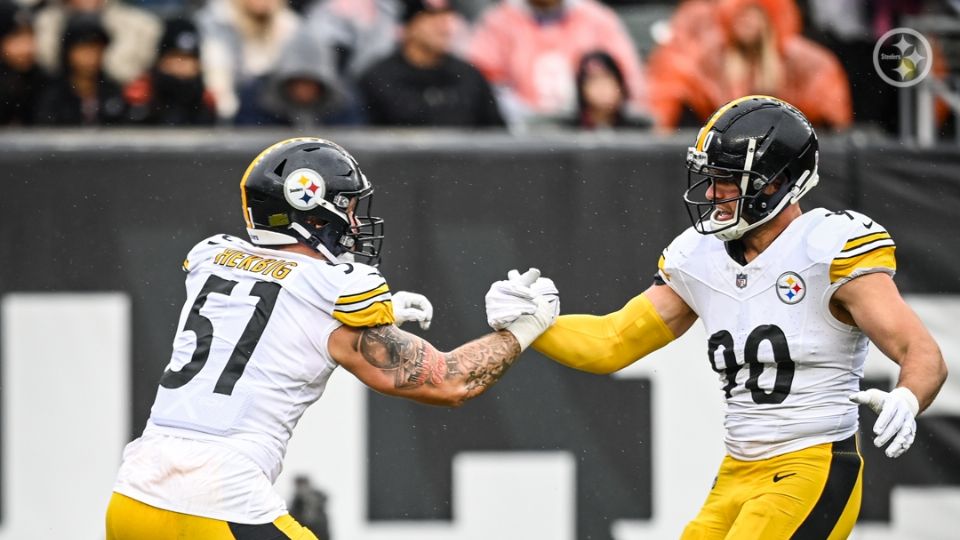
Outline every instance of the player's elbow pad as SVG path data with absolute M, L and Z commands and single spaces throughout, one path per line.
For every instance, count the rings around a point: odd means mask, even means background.
M 533 343 L 534 349 L 566 366 L 593 373 L 613 373 L 672 341 L 676 338 L 648 298 L 641 294 L 634 298 L 618 311 L 604 316 L 580 315 L 565 315 L 558 318 L 557 322 Z

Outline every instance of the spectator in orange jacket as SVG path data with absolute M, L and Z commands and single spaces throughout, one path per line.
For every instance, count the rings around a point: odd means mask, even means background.
M 494 87 L 509 123 L 515 123 L 530 115 L 568 117 L 574 113 L 576 106 L 575 72 L 583 54 L 599 49 L 607 50 L 621 68 L 634 103 L 639 110 L 647 110 L 642 68 L 635 46 L 622 23 L 613 11 L 595 0 L 502 0 L 482 16 L 468 50 L 468 57 Z
M 845 72 L 835 56 L 826 49 L 799 35 L 801 20 L 795 0 L 688 0 L 677 11 L 671 23 L 672 39 L 651 54 L 649 69 L 651 105 L 659 126 L 668 130 L 684 124 L 701 124 L 720 105 L 742 95 L 759 94 L 771 95 L 793 103 L 816 125 L 840 129 L 849 126 L 852 120 L 849 84 Z

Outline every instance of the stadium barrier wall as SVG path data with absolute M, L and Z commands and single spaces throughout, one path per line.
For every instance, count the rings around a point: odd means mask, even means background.
M 56 447 L 57 437 L 84 437 L 76 428 L 85 421 L 98 426 L 99 452 L 118 464 L 121 444 L 141 431 L 168 354 L 183 296 L 181 261 L 194 243 L 217 233 L 243 234 L 238 185 L 243 169 L 262 148 L 293 133 L 267 131 L 87 132 L 0 133 L 0 232 L 0 292 L 3 296 L 0 377 L 0 540 L 20 537 L 28 508 L 44 508 L 50 527 L 71 521 L 58 502 L 87 489 L 86 500 L 105 504 L 111 478 L 81 483 L 70 477 L 70 466 L 83 467 L 83 459 L 68 442 Z M 286 496 L 292 475 L 305 471 L 329 493 L 336 539 L 469 538 L 619 539 L 675 537 L 703 501 L 722 453 L 721 395 L 704 360 L 703 336 L 691 335 L 614 377 L 597 377 L 562 368 L 530 351 L 494 390 L 458 410 L 438 409 L 378 396 L 344 374 L 334 376 L 323 399 L 309 411 L 291 443 L 287 470 L 277 485 Z M 564 312 L 609 312 L 649 285 L 661 250 L 689 223 L 680 197 L 687 184 L 683 161 L 692 133 L 658 139 L 642 134 L 508 136 L 494 133 L 342 131 L 323 134 L 350 149 L 376 187 L 374 210 L 388 221 L 383 271 L 394 290 L 414 290 L 432 298 L 437 316 L 429 332 L 409 327 L 445 350 L 486 331 L 482 300 L 488 286 L 511 268 L 539 267 L 559 284 Z M 953 227 L 960 204 L 960 156 L 954 148 L 921 151 L 858 133 L 822 138 L 821 183 L 803 202 L 804 208 L 858 209 L 888 228 L 898 243 L 898 284 L 952 348 L 960 313 L 960 244 Z M 951 537 L 951 517 L 960 511 L 960 388 L 949 383 L 937 408 L 922 417 L 916 448 L 895 463 L 869 445 L 873 416 L 864 413 L 865 494 L 857 535 L 864 539 Z M 10 389 L 32 380 L 46 405 L 37 420 L 48 435 L 33 442 L 21 415 L 34 410 L 31 396 Z M 879 356 L 869 362 L 868 379 L 879 384 L 892 385 L 892 363 Z M 118 370 L 114 354 L 98 358 L 97 341 L 129 351 L 127 365 Z M 74 314 L 78 294 L 105 322 L 102 328 Z M 60 374 L 77 385 L 65 392 L 36 380 Z M 102 397 L 97 415 L 84 416 L 83 395 Z M 939 508 L 932 518 L 910 519 L 912 507 Z M 53 370 L 23 369 L 17 362 L 45 362 Z M 28 338 L 48 341 L 31 357 Z M 50 327 L 43 327 L 37 309 L 51 310 Z M 85 369 L 56 369 L 78 361 Z M 87 329 L 78 337 L 64 327 Z

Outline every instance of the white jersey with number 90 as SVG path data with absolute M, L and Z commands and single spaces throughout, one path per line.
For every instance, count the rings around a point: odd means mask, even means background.
M 700 316 L 709 337 L 707 342 L 709 366 L 717 372 L 726 401 L 725 442 L 729 455 L 742 460 L 760 460 L 818 444 L 846 439 L 858 430 L 858 409 L 847 397 L 858 390 L 869 342 L 860 330 L 836 320 L 828 306 L 834 292 L 847 281 L 870 272 L 895 273 L 894 243 L 887 231 L 862 214 L 850 211 L 834 212 L 816 208 L 794 220 L 769 247 L 748 264 L 742 266 L 727 251 L 724 242 L 689 229 L 671 243 L 660 260 L 660 276 Z

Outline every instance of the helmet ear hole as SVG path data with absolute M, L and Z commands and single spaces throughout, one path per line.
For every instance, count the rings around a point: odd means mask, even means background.
M 774 192 L 778 191 L 787 181 L 788 176 L 782 173 L 767 182 L 760 178 L 754 180 L 754 189 L 758 191 L 764 190 L 764 195 L 770 195 L 773 193 L 766 193 L 767 188 L 774 188 Z
M 304 223 L 314 228 L 319 229 L 323 227 L 329 223 L 328 221 L 321 218 L 317 216 L 309 216 L 304 219 Z

